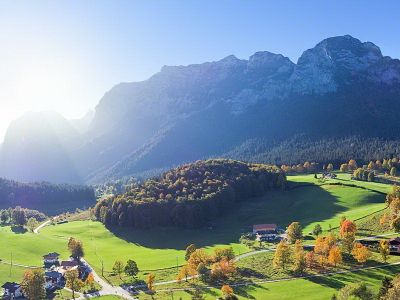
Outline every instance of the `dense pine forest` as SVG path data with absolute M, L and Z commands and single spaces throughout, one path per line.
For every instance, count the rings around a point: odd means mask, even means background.
M 203 226 L 217 217 L 225 211 L 229 211 L 229 207 L 233 202 L 244 201 L 251 197 L 261 196 L 271 189 L 285 188 L 286 178 L 283 172 L 275 166 L 256 164 L 250 164 L 231 160 L 219 159 L 214 159 L 187 164 L 164 173 L 160 178 L 150 179 L 141 184 L 134 185 L 124 194 L 107 198 L 98 202 L 94 210 L 96 218 L 108 226 L 129 226 L 139 228 L 149 228 L 157 226 L 174 226 L 188 228 L 193 228 Z
M 57 184 L 53 184 L 45 182 L 33 183 L 22 183 L 10 180 L 2 179 L 0 177 L 0 208 L 6 208 L 20 206 L 26 208 L 35 209 L 50 215 L 52 215 L 67 211 L 73 211 L 77 208 L 87 208 L 94 205 L 95 201 L 95 197 L 93 189 L 90 187 L 77 185 Z
M 355 159 L 360 165 L 367 164 L 372 160 L 374 161 L 379 159 L 396 157 L 400 157 L 400 141 L 357 136 L 345 137 L 316 139 L 306 135 L 299 135 L 291 139 L 283 142 L 271 142 L 271 140 L 261 139 L 250 139 L 238 147 L 222 156 L 245 161 L 281 165 L 283 164 L 290 165 L 312 161 L 318 163 L 322 166 L 324 164 L 333 163 L 335 167 L 339 167 L 342 162 L 347 161 L 351 158 Z

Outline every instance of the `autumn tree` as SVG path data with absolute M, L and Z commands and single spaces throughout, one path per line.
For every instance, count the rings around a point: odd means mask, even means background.
M 322 228 L 320 224 L 316 224 L 313 229 L 313 235 L 317 237 L 322 233 Z
M 214 263 L 211 268 L 211 274 L 212 278 L 217 280 L 226 279 L 231 277 L 236 274 L 237 269 L 235 263 L 231 260 L 225 259 L 227 258 L 223 258 L 219 261 Z
M 226 296 L 234 294 L 234 292 L 232 288 L 228 285 L 224 285 L 221 287 L 221 291 L 224 296 Z
M 355 259 L 360 263 L 365 263 L 371 255 L 371 254 L 368 248 L 357 242 L 354 245 L 352 252 L 351 252 L 354 258 Z
M 352 159 L 348 162 L 348 166 L 349 170 L 353 170 L 357 169 L 357 164 L 355 160 L 353 159 Z
M 202 249 L 196 249 L 191 255 L 188 261 L 188 263 L 191 267 L 192 269 L 196 270 L 199 264 L 202 263 L 206 265 L 209 265 L 212 260 L 212 258 Z
M 72 296 L 74 300 L 75 298 L 75 292 L 79 292 L 82 288 L 84 284 L 82 281 L 79 277 L 79 273 L 77 269 L 73 269 L 66 271 L 64 275 L 66 282 L 66 287 L 68 287 L 72 292 Z
M 95 289 L 95 281 L 94 276 L 92 272 L 90 272 L 87 277 L 85 281 L 85 285 L 89 287 L 91 291 L 94 291 Z
M 235 255 L 232 247 L 227 247 L 225 248 L 218 248 L 214 249 L 213 261 L 215 262 L 219 261 L 224 258 L 225 258 L 228 260 L 233 260 L 235 257 Z
M 335 246 L 334 246 L 330 249 L 328 257 L 328 262 L 332 265 L 336 267 L 336 266 L 342 262 L 342 255 L 340 250 L 339 247 Z
M 340 228 L 340 235 L 342 240 L 342 244 L 347 253 L 350 253 L 353 247 L 353 244 L 355 240 L 355 236 L 357 229 L 355 223 L 349 220 L 344 220 L 341 225 Z
M 309 251 L 311 252 L 307 252 L 306 256 L 305 254 L 306 267 L 309 269 L 313 269 L 315 264 L 315 256 L 313 251 Z
M 273 267 L 276 268 L 281 268 L 285 270 L 286 270 L 286 266 L 291 262 L 291 250 L 289 246 L 285 241 L 281 240 L 278 244 L 275 251 L 273 262 Z
M 334 234 L 331 232 L 328 236 L 322 237 L 318 237 L 316 240 L 314 248 L 314 253 L 315 253 L 320 264 L 323 266 L 327 263 L 329 254 L 331 249 L 336 246 L 337 242 L 337 240 Z
M 386 264 L 387 261 L 387 258 L 390 254 L 390 246 L 389 241 L 385 240 L 381 240 L 379 244 L 379 251 L 381 255 L 383 260 Z
M 327 167 L 327 171 L 330 172 L 333 170 L 333 164 L 331 163 L 329 163 Z
M 372 161 L 370 161 L 367 167 L 368 169 L 373 170 L 375 169 L 375 163 Z
M 188 261 L 192 253 L 195 252 L 196 248 L 197 249 L 195 244 L 191 244 L 187 246 L 185 254 L 185 260 Z
M 80 258 L 84 256 L 84 254 L 83 243 L 79 240 L 76 239 L 72 237 L 70 237 L 68 243 L 68 248 L 70 252 L 72 257 L 79 260 Z
M 185 278 L 186 283 L 190 277 L 197 275 L 197 272 L 195 268 L 194 270 L 190 264 L 186 264 L 181 267 L 177 277 L 177 281 L 180 282 Z
M 344 163 L 346 164 L 341 164 L 340 169 L 340 171 L 344 173 L 347 172 L 348 172 L 349 166 L 348 168 L 348 164 Z
M 300 224 L 299 222 L 292 222 L 288 227 L 286 231 L 289 243 L 293 243 L 297 240 L 301 240 L 303 238 L 301 225 Z
M 23 293 L 28 300 L 39 300 L 46 299 L 46 293 L 44 287 L 45 281 L 44 272 L 40 269 L 31 269 L 33 270 L 28 270 L 24 273 L 21 285 Z
M 146 283 L 148 288 L 148 290 L 153 292 L 154 290 L 155 275 L 153 273 L 149 273 L 147 277 Z
M 122 281 L 121 275 L 124 271 L 125 265 L 124 267 L 124 263 L 120 260 L 116 260 L 112 268 L 112 269 L 115 274 L 119 275 L 119 277 Z
M 306 259 L 305 254 L 301 240 L 297 240 L 295 243 L 294 250 L 294 258 L 293 271 L 298 274 L 302 274 L 304 271 L 306 267 Z
M 136 262 L 130 259 L 129 259 L 126 264 L 124 270 L 125 274 L 132 277 L 137 277 L 135 276 L 139 273 L 139 269 Z

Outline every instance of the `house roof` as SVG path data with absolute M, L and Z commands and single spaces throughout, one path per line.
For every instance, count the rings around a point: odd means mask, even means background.
M 47 271 L 49 272 L 45 272 L 45 277 L 52 278 L 56 279 L 62 277 L 62 274 L 56 271 Z
M 277 225 L 275 224 L 255 224 L 257 225 L 253 225 L 253 230 L 256 231 L 268 231 L 272 230 L 272 231 L 277 229 Z
M 49 253 L 43 256 L 44 259 L 56 259 L 61 255 L 55 252 L 51 252 L 53 253 Z
M 400 237 L 396 237 L 398 238 L 393 238 L 389 240 L 389 243 L 392 244 L 400 244 Z
M 2 289 L 3 287 L 6 291 L 7 290 L 12 293 L 19 289 L 20 287 L 20 285 L 14 282 L 5 282 L 7 283 L 3 284 Z
M 69 267 L 69 268 L 73 267 L 78 266 L 78 262 L 74 260 L 70 260 L 66 261 L 62 261 L 60 264 L 61 267 Z

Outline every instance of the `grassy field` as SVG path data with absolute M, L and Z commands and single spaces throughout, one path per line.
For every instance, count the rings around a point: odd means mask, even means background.
M 14 263 L 40 266 L 42 262 L 42 255 L 54 251 L 59 252 L 66 259 L 68 255 L 66 244 L 68 238 L 72 236 L 80 239 L 84 242 L 86 257 L 90 264 L 94 266 L 97 272 L 101 274 L 101 264 L 104 264 L 105 275 L 115 283 L 119 281 L 114 277 L 110 277 L 112 266 L 116 259 L 126 260 L 133 259 L 137 262 L 140 269 L 145 273 L 149 270 L 176 266 L 184 263 L 184 249 L 189 243 L 194 243 L 199 247 L 205 247 L 210 250 L 216 247 L 231 245 L 237 255 L 249 251 L 245 246 L 237 243 L 241 234 L 250 231 L 253 224 L 262 223 L 276 223 L 283 228 L 293 221 L 299 221 L 303 225 L 305 234 L 310 232 L 317 223 L 321 224 L 324 230 L 338 225 L 341 216 L 345 215 L 348 219 L 357 219 L 384 208 L 385 196 L 366 189 L 337 185 L 330 185 L 326 183 L 339 182 L 353 184 L 381 191 L 387 191 L 391 189 L 390 185 L 355 181 L 350 181 L 347 174 L 340 174 L 338 180 L 332 180 L 321 182 L 310 175 L 288 177 L 291 186 L 308 184 L 309 186 L 296 188 L 285 191 L 274 191 L 261 198 L 248 200 L 232 207 L 229 213 L 217 220 L 213 229 L 188 230 L 172 228 L 158 228 L 147 230 L 120 229 L 110 232 L 101 223 L 89 221 L 80 221 L 45 227 L 38 236 L 31 233 L 19 234 L 12 232 L 9 227 L 0 227 L 0 238 L 4 247 L 0 247 L 0 259 L 10 261 L 12 251 Z M 8 280 L 0 275 L 0 283 Z
M 306 279 L 297 279 L 286 281 L 260 284 L 244 287 L 235 287 L 234 290 L 239 299 L 276 300 L 292 300 L 296 299 L 319 300 L 330 300 L 333 294 L 339 289 L 350 283 L 357 282 L 364 282 L 377 293 L 382 279 L 386 276 L 392 277 L 395 274 L 400 272 L 400 266 L 394 266 L 381 269 L 364 270 L 352 273 L 339 274 L 326 277 L 318 277 Z M 170 293 L 164 292 L 159 292 L 155 295 L 154 299 L 177 299 L 189 300 L 193 291 L 178 291 L 173 293 L 173 298 Z M 208 300 L 215 299 L 222 294 L 219 289 L 213 288 L 211 289 L 204 289 L 204 297 Z M 139 299 L 144 300 L 151 300 L 150 295 L 140 294 Z

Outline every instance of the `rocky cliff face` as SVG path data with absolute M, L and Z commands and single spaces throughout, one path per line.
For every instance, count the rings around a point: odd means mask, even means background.
M 104 95 L 96 109 L 95 115 L 83 142 L 69 153 L 83 177 L 90 181 L 101 181 L 110 177 L 118 177 L 154 169 L 165 168 L 184 162 L 227 152 L 247 139 L 260 137 L 276 140 L 283 140 L 294 135 L 304 133 L 316 136 L 357 134 L 389 136 L 393 138 L 398 136 L 400 125 L 394 112 L 400 108 L 400 60 L 383 56 L 379 48 L 371 42 L 364 42 L 347 35 L 326 39 L 303 53 L 296 65 L 283 55 L 266 52 L 257 52 L 247 60 L 239 59 L 232 55 L 218 61 L 186 66 L 164 66 L 159 73 L 142 82 L 118 84 Z

